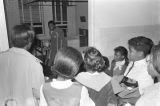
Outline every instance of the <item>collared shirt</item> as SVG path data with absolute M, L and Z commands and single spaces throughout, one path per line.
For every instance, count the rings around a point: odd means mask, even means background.
M 53 79 L 51 83 L 51 86 L 57 89 L 65 89 L 71 86 L 73 83 L 71 80 L 61 81 L 59 81 L 55 79 Z
M 144 93 L 141 97 L 137 102 L 135 106 L 160 106 L 160 82 L 155 84 L 154 85 L 149 87 L 145 89 Z
M 100 91 L 111 79 L 112 78 L 103 72 L 98 73 L 98 72 L 93 73 L 85 72 L 81 72 L 83 73 L 79 73 L 76 78 L 77 81 L 84 85 L 97 91 Z
M 81 93 L 80 105 L 78 106 L 95 106 L 95 103 L 90 99 L 87 88 L 86 89 L 83 85 Z M 55 79 L 54 78 L 50 84 L 51 84 L 51 87 L 58 89 L 65 89 L 71 86 L 73 83 L 71 80 L 59 81 Z M 43 86 L 42 84 L 40 91 L 40 106 L 48 106 L 43 93 Z
M 124 74 L 125 75 L 128 73 L 127 77 L 128 77 L 137 81 L 138 81 L 138 83 L 140 94 L 143 94 L 144 90 L 144 88 L 149 87 L 147 86 L 153 85 L 154 82 L 152 78 L 148 73 L 147 68 L 147 64 L 146 59 L 141 59 L 143 60 L 135 61 L 134 64 L 133 68 L 130 70 L 129 74 L 128 72 L 131 66 L 132 66 L 133 62 L 130 62 L 130 63 L 127 68 Z
M 16 48 L 14 47 L 0 54 L 0 85 L 1 83 L 0 91 L 0 105 L 2 105 L 1 103 L 2 103 L 8 99 L 12 98 L 16 100 L 19 106 L 35 106 L 35 103 L 33 99 L 33 88 L 39 96 L 39 90 L 41 85 L 44 81 L 44 77 L 42 67 L 39 62 L 40 62 L 39 60 L 27 51 L 24 49 Z

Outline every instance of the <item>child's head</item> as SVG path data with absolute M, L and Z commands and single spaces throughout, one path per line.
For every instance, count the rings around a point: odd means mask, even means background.
M 66 79 L 72 79 L 76 76 L 79 71 L 81 66 L 83 63 L 83 59 L 81 53 L 77 50 L 71 47 L 65 47 L 67 48 L 63 48 L 58 51 L 55 57 L 54 63 L 53 70 L 54 71 L 58 74 L 57 75 Z
M 132 61 L 136 61 L 140 60 L 144 58 L 149 54 L 150 54 L 151 49 L 153 45 L 153 41 L 151 39 L 141 36 L 137 36 L 139 37 L 135 37 L 129 40 L 128 42 L 130 54 L 129 57 L 130 55 L 130 60 Z
M 104 71 L 104 69 L 106 69 L 105 61 L 104 61 L 103 57 L 99 51 L 95 48 L 94 47 L 91 47 L 87 48 L 84 52 L 84 62 L 87 70 L 89 70 L 95 72 L 95 71 L 100 72 Z
M 30 48 L 35 36 L 34 33 L 34 32 L 30 26 L 25 24 L 20 24 L 22 25 L 17 25 L 13 27 L 12 32 L 12 36 L 11 37 L 13 46 L 15 47 L 29 49 Z
M 114 56 L 114 60 L 117 61 L 121 61 L 125 59 L 128 59 L 128 52 L 126 48 L 122 46 L 119 46 L 115 48 L 114 51 L 115 52 Z
M 109 60 L 106 56 L 103 56 L 103 58 L 105 62 L 106 68 L 108 69 L 110 65 Z

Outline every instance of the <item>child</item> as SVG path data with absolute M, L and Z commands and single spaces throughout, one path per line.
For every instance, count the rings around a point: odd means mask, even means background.
M 120 102 L 124 103 L 127 102 L 134 105 L 137 100 L 141 94 L 142 96 L 145 88 L 151 85 L 153 85 L 153 80 L 151 76 L 149 74 L 147 70 L 147 66 L 146 56 L 150 54 L 150 51 L 153 45 L 153 43 L 151 39 L 142 36 L 138 36 L 133 38 L 128 41 L 130 55 L 130 61 L 131 61 L 128 66 L 124 74 L 124 76 L 125 76 L 138 82 L 138 88 L 135 88 L 131 90 L 126 88 L 129 88 L 127 87 L 118 86 L 122 89 L 125 89 L 121 92 L 117 93 L 121 98 Z M 117 79 L 119 79 L 119 80 L 116 84 L 114 81 L 113 85 L 120 84 L 120 82 L 123 80 L 123 76 L 118 76 Z M 116 77 L 115 76 L 112 80 L 116 79 Z M 117 87 L 113 87 L 113 89 L 116 88 L 117 90 Z M 136 95 L 135 93 L 136 91 Z M 127 94 L 127 98 L 126 96 Z
M 125 71 L 127 66 L 128 66 L 129 61 L 128 60 L 128 52 L 126 48 L 122 46 L 118 46 L 120 47 L 116 47 L 114 50 L 115 54 L 114 52 L 114 59 L 111 64 L 111 71 L 113 76 L 118 75 L 123 75 Z
M 159 45 L 155 45 L 152 49 L 151 54 L 151 59 L 149 65 L 149 70 L 148 70 L 150 75 L 154 77 L 157 77 L 158 78 L 158 82 L 155 84 L 145 89 L 144 95 L 142 95 L 140 99 L 137 101 L 136 106 L 160 106 L 160 101 L 159 103 L 160 97 L 160 44 L 157 44 Z
M 95 105 L 93 101 L 89 98 L 88 91 L 86 88 L 78 83 L 73 82 L 71 81 L 77 74 L 80 69 L 81 71 L 81 67 L 83 63 L 83 59 L 80 52 L 79 53 L 76 49 L 69 47 L 61 49 L 57 52 L 54 62 L 54 65 L 52 69 L 53 71 L 57 73 L 57 79 L 53 79 L 52 82 L 44 84 L 41 88 L 40 94 L 41 92 L 40 99 L 40 106 L 93 106 Z
M 15 106 L 14 103 L 18 105 L 19 106 L 35 106 L 35 99 L 39 99 L 40 92 L 39 91 L 40 87 L 44 82 L 44 78 L 42 66 L 39 64 L 42 62 L 29 52 L 30 48 L 33 43 L 35 34 L 34 33 L 33 29 L 29 26 L 25 24 L 20 24 L 22 25 L 17 25 L 13 27 L 12 32 L 11 38 L 12 44 L 13 47 L 6 51 L 2 53 L 0 53 L 0 85 L 0 106 L 7 106 L 12 103 L 13 103 L 12 106 Z
M 90 47 L 89 48 L 88 47 L 84 53 L 84 61 L 86 69 L 87 72 L 82 72 L 77 75 L 76 80 L 82 84 L 88 87 L 90 96 L 93 100 L 95 102 L 96 106 L 107 106 L 113 99 L 112 103 L 115 103 L 114 98 L 112 99 L 110 98 L 114 97 L 114 94 L 113 94 L 111 85 L 110 80 L 112 78 L 103 72 L 107 69 L 105 68 L 107 68 L 103 57 L 99 51 L 96 48 Z
M 149 74 L 148 75 L 147 66 L 146 56 L 150 54 L 151 49 L 153 45 L 153 43 L 151 39 L 141 36 L 133 38 L 128 41 L 130 54 L 130 59 L 132 62 L 131 61 L 127 68 L 125 73 L 123 74 L 126 76 L 137 81 L 138 81 L 139 88 L 140 94 L 143 94 L 143 90 L 144 88 L 153 84 L 153 80 Z

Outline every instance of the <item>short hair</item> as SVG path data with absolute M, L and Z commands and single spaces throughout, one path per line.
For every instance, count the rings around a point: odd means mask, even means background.
M 105 62 L 102 55 L 97 49 L 93 47 L 91 47 L 87 48 L 84 52 L 84 61 L 86 69 L 87 71 L 88 69 L 94 72 L 97 72 L 95 71 L 99 72 L 103 72 L 106 68 Z
M 48 22 L 48 25 L 51 24 L 55 25 L 55 22 L 51 20 L 51 21 Z
M 67 48 L 63 48 L 58 51 L 55 57 L 54 64 L 52 72 L 56 72 L 58 76 L 60 76 L 67 79 L 73 79 L 77 74 L 81 68 L 81 67 L 83 63 L 83 59 L 81 53 L 77 50 L 71 47 L 65 47 Z
M 152 40 L 146 37 L 140 36 L 136 37 L 135 37 L 129 40 L 128 42 L 129 46 L 132 46 L 136 51 L 140 51 L 143 52 L 143 53 L 145 57 L 149 54 L 150 54 L 152 46 L 154 45 Z
M 118 52 L 126 58 L 128 58 L 128 52 L 126 48 L 122 46 L 119 46 L 115 48 L 114 51 L 117 52 Z
M 153 46 L 153 48 L 151 49 L 152 63 L 155 70 L 160 74 L 160 44 Z
M 33 41 L 34 37 L 35 37 L 33 29 L 28 25 L 26 24 L 20 24 L 22 25 L 17 25 L 13 27 L 13 32 L 11 37 L 13 46 L 15 47 L 22 48 L 29 44 L 29 43 Z

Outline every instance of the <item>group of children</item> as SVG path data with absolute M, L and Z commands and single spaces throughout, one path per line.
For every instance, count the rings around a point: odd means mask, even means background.
M 111 88 L 107 91 L 109 81 L 112 78 L 103 72 L 106 70 L 106 65 L 102 55 L 101 54 L 98 50 L 92 47 L 87 48 L 87 49 L 84 53 L 84 59 L 81 54 L 78 50 L 77 50 L 71 47 L 67 47 L 59 50 L 55 57 L 54 64 L 52 68 L 52 72 L 57 74 L 57 78 L 54 79 L 50 82 L 45 84 L 41 87 L 40 106 L 92 106 L 103 106 L 109 103 L 109 97 Z M 108 95 L 106 95 L 107 93 L 108 91 Z M 98 93 L 101 92 L 103 93 Z M 110 95 L 113 96 L 115 95 Z
M 44 78 L 42 68 L 39 61 L 33 55 L 28 52 L 31 46 L 34 37 L 34 33 L 32 29 L 25 25 L 18 25 L 13 28 L 13 32 L 12 39 L 13 47 L 8 50 L 0 54 L 0 71 L 0 76 L 0 83 L 3 87 L 0 87 L 0 104 L 7 105 L 13 102 L 21 106 L 35 106 L 34 98 L 38 99 L 40 97 L 39 105 L 42 106 L 135 106 L 160 106 L 159 99 L 160 101 L 160 82 L 160 44 L 154 45 L 152 40 L 148 38 L 141 36 L 136 37 L 132 38 L 128 41 L 128 46 L 129 54 L 127 49 L 121 46 L 115 48 L 114 50 L 115 52 L 113 61 L 111 62 L 111 66 L 109 69 L 109 62 L 107 58 L 100 53 L 100 51 L 93 47 L 89 47 L 83 52 L 83 56 L 79 51 L 74 48 L 70 47 L 66 47 L 62 48 L 57 52 L 55 56 L 54 61 L 51 66 L 51 70 L 54 74 L 54 78 L 48 82 L 44 83 Z M 157 78 L 157 82 L 155 85 L 154 79 Z
M 88 47 L 84 52 L 83 58 L 79 51 L 71 47 L 64 48 L 58 51 L 55 58 L 53 67 L 52 68 L 52 72 L 57 74 L 57 78 L 52 80 L 50 83 L 44 84 L 41 88 L 41 93 L 40 106 L 50 106 L 54 105 L 59 106 L 110 106 L 114 105 L 115 106 L 131 105 L 142 106 L 138 104 L 140 104 L 142 100 L 139 102 L 139 98 L 143 97 L 148 87 L 154 85 L 154 81 L 155 75 L 149 74 L 159 70 L 158 65 L 159 63 L 153 63 L 154 55 L 158 58 L 156 62 L 158 61 L 160 55 L 158 51 L 160 49 L 152 50 L 152 54 L 150 54 L 152 46 L 154 45 L 151 39 L 144 37 L 140 36 L 132 38 L 128 41 L 129 49 L 129 60 L 128 57 L 128 53 L 127 49 L 121 46 L 115 48 L 114 50 L 115 52 L 114 59 L 111 63 L 111 68 L 108 68 L 107 62 L 102 54 L 96 48 L 92 47 Z M 124 80 L 124 77 L 130 79 L 131 86 L 134 81 L 138 84 L 135 88 L 129 88 L 129 84 L 127 85 L 121 85 L 122 80 Z M 152 69 L 148 68 L 149 64 L 154 64 L 158 67 L 153 66 Z M 118 92 L 114 92 L 118 87 L 122 90 Z M 159 48 L 159 45 L 153 47 Z M 156 51 L 158 53 L 153 53 Z M 154 106 L 159 106 L 155 104 Z M 147 61 L 151 61 L 150 63 Z M 138 99 L 138 103 L 136 103 Z

